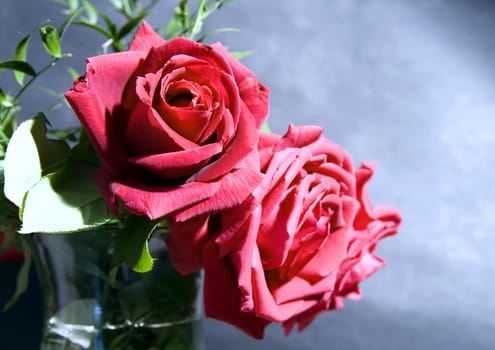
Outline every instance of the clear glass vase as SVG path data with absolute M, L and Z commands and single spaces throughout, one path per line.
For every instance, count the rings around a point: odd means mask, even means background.
M 202 312 L 201 293 L 202 277 L 200 273 L 183 276 L 176 271 L 171 264 L 164 241 L 159 235 L 155 234 L 149 244 L 151 253 L 156 259 L 152 271 L 145 273 L 136 273 L 124 265 L 115 270 L 112 251 L 116 227 L 106 226 L 92 230 L 69 234 L 37 234 L 32 237 L 33 254 L 43 293 L 44 307 L 44 328 L 40 350 L 80 350 L 84 349 L 101 350 L 105 349 L 132 350 L 136 349 L 171 350 L 185 349 L 198 350 L 205 349 L 201 327 Z

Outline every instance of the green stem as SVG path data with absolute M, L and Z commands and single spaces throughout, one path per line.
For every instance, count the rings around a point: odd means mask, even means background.
M 28 82 L 22 86 L 22 87 L 17 93 L 14 97 L 15 100 L 18 100 L 20 96 L 36 79 L 38 77 L 46 71 L 51 67 L 54 66 L 56 62 L 60 59 L 55 57 L 44 67 L 28 80 Z

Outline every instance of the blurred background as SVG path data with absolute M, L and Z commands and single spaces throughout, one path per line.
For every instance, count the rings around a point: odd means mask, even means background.
M 376 160 L 379 166 L 370 185 L 372 203 L 395 206 L 403 212 L 404 221 L 398 235 L 382 242 L 378 252 L 389 264 L 362 284 L 363 296 L 361 302 L 347 301 L 344 310 L 322 314 L 304 332 L 285 337 L 279 324 L 270 326 L 263 341 L 252 340 L 232 327 L 213 320 L 204 320 L 207 349 L 365 349 L 460 349 L 489 350 L 495 345 L 495 258 L 495 185 L 495 2 L 486 0 L 323 0 L 299 1 L 238 0 L 221 9 L 208 20 L 206 28 L 237 27 L 241 32 L 215 34 L 208 42 L 219 40 L 235 51 L 255 49 L 255 54 L 242 59 L 271 90 L 270 126 L 274 132 L 284 133 L 288 123 L 321 125 L 325 127 L 325 135 L 348 150 L 357 165 L 363 160 Z M 47 1 L 2 0 L 0 16 L 0 60 L 10 59 L 17 42 L 43 19 L 48 18 L 60 24 L 60 6 Z M 30 290 L 10 312 L 0 314 L 0 349 L 37 349 L 41 317 L 39 288 L 33 272 Z M 66 62 L 82 72 L 84 65 L 82 58 L 92 54 L 104 40 L 97 34 L 82 30 L 69 33 L 65 43 L 74 43 L 67 49 L 75 55 Z M 18 263 L 0 263 L 0 300 L 2 304 L 13 291 Z M 27 118 L 37 111 L 48 108 L 45 95 L 35 92 L 28 94 L 21 116 Z M 163 1 L 148 21 L 160 27 L 171 15 L 173 1 Z M 53 124 L 62 126 L 76 123 L 75 119 L 65 107 L 54 112 L 50 118 Z M 48 82 L 57 82 L 60 92 L 70 87 L 71 77 L 65 71 L 43 77 Z

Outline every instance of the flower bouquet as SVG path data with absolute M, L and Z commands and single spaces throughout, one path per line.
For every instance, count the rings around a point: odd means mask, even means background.
M 374 163 L 364 163 L 356 169 L 348 152 L 323 136 L 322 127 L 289 125 L 285 135 L 272 134 L 268 129 L 269 89 L 221 43 L 206 45 L 200 29 L 206 17 L 229 1 L 198 1 L 196 11 L 190 11 L 186 0 L 179 1 L 164 39 L 145 19 L 149 9 L 135 1 L 111 0 L 114 5 L 128 20 L 120 29 L 90 1 L 64 1 L 68 15 L 60 28 L 41 27 L 41 39 L 54 64 L 64 57 L 60 42 L 69 26 L 79 24 L 107 36 L 103 49 L 115 51 L 88 57 L 86 68 L 64 95 L 82 127 L 68 130 L 51 130 L 43 113 L 16 126 L 17 98 L 2 91 L 2 121 L 6 137 L 4 163 L 4 205 L 10 209 L 9 218 L 19 219 L 14 231 L 29 260 L 33 256 L 44 285 L 47 320 L 42 349 L 193 349 L 203 347 L 198 327 L 203 302 L 205 315 L 229 323 L 256 338 L 263 338 L 264 330 L 271 322 L 283 324 L 287 336 L 295 326 L 301 331 L 321 312 L 342 308 L 344 298 L 359 299 L 359 283 L 385 264 L 374 252 L 380 239 L 396 233 L 401 214 L 393 208 L 371 206 L 366 186 L 374 171 Z M 0 63 L 1 68 L 13 70 L 23 92 L 25 74 L 35 78 L 39 73 L 26 61 L 27 39 L 22 39 L 16 51 L 16 60 Z M 99 18 L 106 24 L 105 30 L 97 25 Z M 132 38 L 127 46 L 123 39 L 128 35 Z

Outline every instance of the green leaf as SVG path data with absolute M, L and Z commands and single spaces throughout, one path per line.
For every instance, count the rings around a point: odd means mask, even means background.
M 71 153 L 71 159 L 77 162 L 83 162 L 91 164 L 97 167 L 101 164 L 98 156 L 87 135 L 82 128 L 79 127 L 71 130 L 73 135 L 76 131 L 79 136 L 79 142 L 72 148 Z M 71 131 L 70 129 L 66 129 L 66 131 Z
M 117 34 L 117 27 L 115 23 L 107 16 L 105 14 L 101 14 L 101 17 L 105 23 L 108 29 L 108 33 L 110 33 L 110 37 L 115 37 Z
M 0 71 L 3 69 L 8 69 L 16 71 L 25 73 L 32 76 L 36 75 L 36 71 L 34 69 L 29 63 L 21 61 L 13 60 L 9 60 L 11 61 L 6 61 L 0 62 Z
M 108 282 L 114 289 L 118 289 L 121 287 L 120 283 L 117 278 L 118 277 L 118 273 L 121 266 L 120 264 L 117 265 L 112 267 L 109 272 L 108 275 L 108 279 L 107 277 Z
M 0 104 L 2 107 L 9 108 L 13 107 L 16 104 L 14 99 L 7 94 L 4 93 L 2 89 L 0 89 Z
M 51 126 L 49 119 L 46 116 L 43 112 L 38 112 L 33 119 L 38 120 L 42 122 L 46 125 Z M 46 134 L 46 129 L 45 132 Z
M 123 13 L 127 18 L 131 18 L 133 10 L 135 7 L 136 6 L 135 1 L 131 0 L 122 0 L 122 11 Z
M 128 34 L 135 28 L 139 25 L 143 18 L 144 18 L 150 13 L 146 12 L 143 12 L 138 16 L 130 20 L 126 23 L 121 28 L 118 32 L 114 40 L 117 41 L 121 39 Z
M 176 37 L 184 35 L 189 29 L 190 25 L 190 20 L 189 9 L 187 4 L 187 0 L 182 0 L 174 7 L 174 16 L 169 22 L 167 26 L 167 38 L 172 39 Z
M 195 39 L 196 35 L 200 33 L 204 24 L 204 21 L 209 14 L 207 6 L 206 0 L 199 0 L 198 3 L 198 9 L 195 16 L 192 28 L 191 28 L 189 36 L 190 39 Z
M 1 116 L 0 125 L 0 159 L 2 163 L 0 167 L 3 171 L 3 163 L 6 147 L 17 125 L 17 121 L 16 117 L 20 110 L 20 106 L 17 100 L 7 95 L 1 98 L 0 109 Z M 2 173 L 2 180 L 3 178 L 3 172 Z
M 31 251 L 24 239 L 20 242 L 22 243 L 24 260 L 22 265 L 17 276 L 16 286 L 16 290 L 14 294 L 4 306 L 3 309 L 4 312 L 11 308 L 17 301 L 20 296 L 27 290 L 29 283 L 29 274 L 31 266 L 32 258 Z
M 158 305 L 157 300 L 152 300 L 151 290 L 153 290 L 153 286 L 150 286 L 145 279 L 138 279 L 137 281 L 125 286 L 119 291 L 118 296 L 122 309 L 129 317 L 129 321 L 137 323 L 141 320 L 148 318 L 153 314 L 154 308 Z M 165 282 L 160 279 L 160 283 Z
M 68 67 L 67 70 L 69 74 L 70 74 L 72 79 L 75 80 L 79 78 L 80 76 L 79 72 L 78 72 L 72 67 Z
M 193 25 L 190 30 L 188 37 L 193 40 L 202 30 L 206 18 L 210 16 L 213 12 L 221 8 L 226 3 L 232 2 L 232 0 L 212 0 L 214 1 L 199 0 L 197 4 L 197 10 L 195 14 L 194 19 Z
M 7 198 L 17 206 L 21 207 L 26 192 L 41 179 L 42 176 L 60 167 L 66 160 L 69 154 L 69 146 L 63 141 L 50 140 L 46 138 L 46 127 L 44 122 L 39 118 L 34 118 L 21 123 L 15 131 L 9 143 L 5 157 L 5 175 L 4 191 Z
M 42 232 L 51 233 L 69 233 L 83 230 L 104 224 L 111 220 L 112 216 L 94 181 L 94 175 L 97 167 L 87 163 L 69 161 L 64 167 L 44 177 L 27 192 L 21 209 L 22 221 L 20 233 Z
M 67 0 L 67 4 L 69 7 L 71 11 L 75 11 L 79 6 L 79 0 Z
M 84 9 L 85 8 L 78 8 L 78 2 L 75 9 L 71 7 L 71 11 L 70 15 L 66 18 L 62 24 L 59 29 L 59 39 L 62 40 L 68 28 L 76 19 L 81 13 Z
M 23 38 L 18 44 L 16 48 L 14 56 L 14 60 L 19 61 L 25 62 L 26 61 L 27 49 L 31 35 L 32 34 L 29 34 Z M 21 84 L 22 86 L 24 79 L 24 73 L 19 71 L 14 71 L 15 77 L 20 86 Z
M 48 131 L 47 132 L 47 136 L 48 134 L 51 138 L 73 142 L 77 142 L 79 138 L 79 135 L 81 131 L 81 127 L 79 126 L 75 126 L 77 127 L 70 127 L 62 129 L 52 129 Z M 73 154 L 74 148 L 78 146 L 77 144 L 71 151 L 71 155 Z
M 115 9 L 120 10 L 123 8 L 122 0 L 110 0 L 110 1 L 115 8 Z
M 74 23 L 78 25 L 84 26 L 94 30 L 107 37 L 108 38 L 112 38 L 113 36 L 111 33 L 102 28 L 98 26 L 93 24 L 86 21 L 75 21 Z
M 215 34 L 219 33 L 230 32 L 237 32 L 241 31 L 237 28 L 229 27 L 225 27 L 223 28 L 219 28 L 205 33 L 199 37 L 196 41 L 201 43 L 202 42 L 208 37 Z
M 122 260 L 130 266 L 135 272 L 146 272 L 151 270 L 153 265 L 153 259 L 148 249 L 148 241 L 150 237 L 157 225 L 157 222 L 151 221 L 146 217 L 144 216 L 129 215 L 122 229 L 118 231 L 115 246 L 115 254 L 118 259 Z
M 32 85 L 32 89 L 35 90 L 39 91 L 43 93 L 56 99 L 60 100 L 64 99 L 64 94 L 60 92 L 58 92 L 43 85 Z
M 87 15 L 87 21 L 92 24 L 96 24 L 98 20 L 98 12 L 94 5 L 88 1 L 86 0 L 82 0 L 85 11 Z
M 52 26 L 47 25 L 40 28 L 40 31 L 39 31 L 42 42 L 45 49 L 50 55 L 56 58 L 61 58 L 62 54 L 58 32 L 56 28 Z
M 243 51 L 236 51 L 230 53 L 235 57 L 235 58 L 239 60 L 243 58 L 253 54 L 256 51 L 252 50 L 247 50 Z

